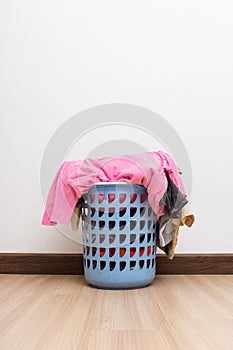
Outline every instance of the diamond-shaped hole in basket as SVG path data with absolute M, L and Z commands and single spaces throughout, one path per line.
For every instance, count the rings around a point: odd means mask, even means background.
M 126 261 L 120 261 L 119 267 L 120 265 L 120 271 L 123 271 L 126 267 Z
M 95 200 L 95 194 L 90 194 L 88 202 L 89 201 L 91 203 L 93 203 Z
M 98 210 L 99 217 L 102 217 L 104 215 L 105 209 L 104 207 L 99 207 L 99 212 Z
M 136 238 L 136 234 L 130 234 L 130 244 L 136 243 L 135 242 Z
M 134 230 L 136 226 L 137 222 L 136 220 L 130 220 L 130 230 Z
M 106 261 L 103 260 L 103 262 L 101 259 L 100 264 L 100 270 L 104 270 L 104 269 L 106 266 Z
M 148 223 L 147 227 L 148 225 L 148 229 L 150 229 L 152 224 L 152 220 L 148 220 L 147 224 Z
M 109 263 L 109 267 L 110 271 L 114 270 L 116 266 L 116 261 L 110 261 Z
M 126 238 L 126 234 L 120 234 L 119 237 L 119 243 L 122 244 L 125 242 Z
M 137 208 L 135 207 L 131 207 L 130 210 L 130 217 L 131 217 L 135 216 L 137 212 Z
M 148 257 L 151 253 L 151 247 L 149 246 L 147 246 L 147 255 Z
M 144 253 L 145 251 L 145 247 L 140 247 L 139 250 L 139 254 L 140 258 Z
M 139 243 L 143 243 L 143 242 L 145 239 L 145 234 L 140 234 L 139 239 Z
M 135 193 L 131 194 L 130 195 L 130 202 L 131 204 L 135 202 L 137 198 L 137 194 Z
M 98 196 L 98 202 L 99 204 L 103 202 L 104 201 L 104 197 L 105 197 L 103 193 L 99 193 Z
M 105 225 L 105 221 L 104 220 L 100 220 L 99 223 L 99 229 L 102 230 L 103 229 Z
M 103 257 L 106 251 L 106 248 L 102 247 L 101 246 L 99 250 L 100 252 L 100 257 Z
M 152 237 L 151 233 L 148 233 L 147 236 L 147 242 L 148 244 L 151 240 L 151 235 Z
M 115 207 L 109 207 L 108 210 L 108 216 L 111 217 L 115 214 Z
M 153 258 L 152 261 L 152 269 L 154 267 L 155 263 L 155 258 Z
M 127 223 L 125 220 L 120 220 L 119 223 L 119 229 L 122 230 L 124 229 Z
M 119 216 L 122 217 L 126 214 L 126 207 L 120 207 L 119 210 Z
M 116 238 L 116 235 L 115 234 L 111 234 L 110 236 L 109 234 L 109 244 L 113 244 Z
M 144 266 L 145 260 L 139 260 L 139 267 L 141 270 Z
M 101 234 L 100 236 L 99 234 L 99 243 L 102 244 L 105 240 L 105 234 Z
M 96 221 L 95 220 L 91 220 L 91 229 L 94 229 L 96 225 Z
M 112 203 L 115 199 L 116 195 L 113 193 L 109 193 L 108 196 L 108 203 Z
M 130 270 L 133 270 L 136 266 L 136 261 L 132 260 L 130 262 Z
M 92 256 L 94 257 L 95 256 L 97 252 L 97 248 L 96 247 L 92 247 Z
M 151 259 L 147 259 L 147 268 L 151 267 L 150 266 Z
M 124 256 L 126 253 L 126 248 L 121 247 L 119 250 L 119 255 L 120 257 L 124 257 Z
M 127 196 L 125 193 L 119 193 L 119 203 L 122 203 L 126 200 Z
M 95 215 L 96 211 L 97 210 L 93 207 L 91 207 L 90 210 L 90 216 L 93 217 Z
M 148 196 L 144 193 L 140 194 L 140 202 L 141 204 L 144 203 L 147 197 Z
M 113 257 L 115 254 L 116 250 L 117 249 L 112 247 L 110 248 L 109 249 L 109 257 Z
M 92 234 L 91 238 L 91 242 L 94 243 L 96 240 L 96 234 Z
M 97 260 L 92 260 L 92 266 L 93 270 L 96 269 L 97 265 Z
M 116 224 L 116 221 L 109 221 L 109 230 L 115 229 L 114 228 Z
M 140 230 L 143 230 L 145 226 L 145 220 L 140 220 Z
M 141 207 L 140 210 L 140 215 L 141 217 L 145 215 L 146 209 L 145 207 Z
M 130 257 L 133 257 L 135 255 L 136 251 L 136 247 L 130 247 Z

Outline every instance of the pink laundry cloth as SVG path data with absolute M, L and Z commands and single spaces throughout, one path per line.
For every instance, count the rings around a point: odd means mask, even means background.
M 102 182 L 124 182 L 141 185 L 147 188 L 148 196 L 148 201 L 153 210 L 158 217 L 162 215 L 164 208 L 160 205 L 160 201 L 167 190 L 167 183 L 166 172 L 168 173 L 171 180 L 185 197 L 186 195 L 177 167 L 171 157 L 166 153 L 162 151 L 156 152 L 147 152 L 139 154 L 126 155 L 115 157 L 106 157 L 95 159 L 88 158 L 83 160 L 71 161 L 66 161 L 62 164 L 55 177 L 51 186 L 47 199 L 46 206 L 42 221 L 43 225 L 53 226 L 57 223 L 64 224 L 68 224 L 78 201 L 81 196 L 86 193 L 95 183 Z

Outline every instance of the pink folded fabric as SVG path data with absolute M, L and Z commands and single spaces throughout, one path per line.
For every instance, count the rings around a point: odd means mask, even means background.
M 83 160 L 71 161 L 66 161 L 62 164 L 55 177 L 51 186 L 47 199 L 46 206 L 42 221 L 42 225 L 56 225 L 56 223 L 65 224 L 69 223 L 77 202 L 82 195 L 86 193 L 95 183 L 102 182 L 124 182 L 142 185 L 147 188 L 149 203 L 155 213 L 158 217 L 162 215 L 164 208 L 159 204 L 167 188 L 167 180 L 165 172 L 167 172 L 171 180 L 179 189 L 184 196 L 186 195 L 178 170 L 172 158 L 166 153 L 162 151 L 157 152 L 148 152 L 139 154 L 127 155 L 116 157 L 106 157 L 95 159 L 88 158 Z

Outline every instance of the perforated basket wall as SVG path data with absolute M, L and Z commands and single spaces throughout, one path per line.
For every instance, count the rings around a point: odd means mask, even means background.
M 156 217 L 148 202 L 146 189 L 142 186 L 127 184 L 103 184 L 99 183 L 92 187 L 86 195 L 86 204 L 83 210 L 82 217 L 83 237 L 84 271 L 85 277 L 88 282 L 96 287 L 105 288 L 122 289 L 137 288 L 145 286 L 152 282 L 155 276 L 156 259 Z

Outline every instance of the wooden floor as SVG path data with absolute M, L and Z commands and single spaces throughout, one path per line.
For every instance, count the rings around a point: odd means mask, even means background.
M 233 275 L 218 276 L 214 275 L 208 276 L 192 275 L 188 276 L 180 275 L 158 275 L 150 286 L 142 289 L 123 291 L 100 290 L 90 287 L 85 281 L 83 276 L 35 275 L 0 275 L 0 350 L 36 349 L 61 350 L 71 349 L 110 350 L 138 349 L 143 350 L 171 349 L 184 350 L 203 349 L 233 350 Z

